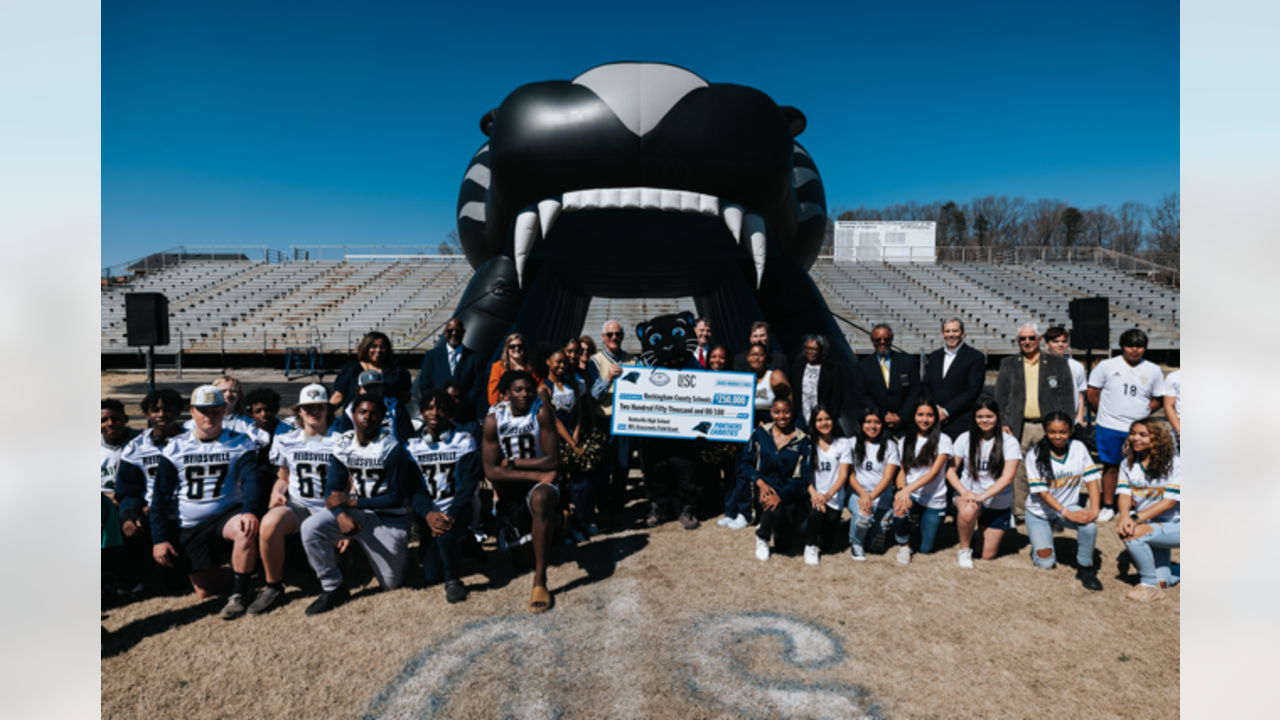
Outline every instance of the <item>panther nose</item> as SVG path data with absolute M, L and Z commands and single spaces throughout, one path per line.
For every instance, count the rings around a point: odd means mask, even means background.
M 614 63 L 596 67 L 575 78 L 572 83 L 588 88 L 600 98 L 629 130 L 639 136 L 645 135 L 661 121 L 677 102 L 691 91 L 709 85 L 706 81 L 688 70 L 671 65 L 654 63 Z

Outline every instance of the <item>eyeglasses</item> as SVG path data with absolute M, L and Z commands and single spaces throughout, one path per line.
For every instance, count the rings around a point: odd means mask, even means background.
M 508 346 L 508 350 L 522 350 L 526 347 L 522 344 L 514 344 Z
M 620 332 L 607 332 L 602 335 L 607 338 L 618 337 L 622 337 L 624 333 Z
M 884 344 L 892 344 L 892 337 L 888 337 L 886 338 L 872 339 L 873 344 L 877 345 Z
M 1035 336 L 1021 336 L 1016 339 L 1020 342 L 1033 342 L 1039 339 Z

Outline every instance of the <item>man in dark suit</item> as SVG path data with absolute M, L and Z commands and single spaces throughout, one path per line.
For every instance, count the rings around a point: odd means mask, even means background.
M 804 359 L 792 367 L 789 379 L 792 389 L 792 398 L 795 409 L 795 421 L 798 427 L 806 429 L 815 404 L 824 405 L 830 413 L 834 421 L 838 422 L 843 408 L 844 392 L 844 383 L 840 367 L 830 360 L 830 341 L 823 335 L 808 335 L 803 338 Z M 807 377 L 816 379 L 806 382 Z
M 463 345 L 465 330 L 462 322 L 456 318 L 450 320 L 445 326 L 443 338 L 445 342 L 441 342 L 425 354 L 422 366 L 414 385 L 414 398 L 418 399 L 425 396 L 432 389 L 442 388 L 452 379 L 464 389 L 468 401 L 475 410 L 475 417 L 484 418 L 487 410 L 487 385 L 482 379 L 480 358 L 477 353 Z
M 1020 327 L 1017 334 L 1020 355 L 1005 358 L 1001 363 L 997 380 L 995 398 L 1000 410 L 1004 431 L 1019 439 L 1024 458 L 1030 447 L 1045 436 L 1039 419 L 1055 411 L 1061 411 L 1074 418 L 1074 398 L 1075 386 L 1071 370 L 1066 358 L 1042 352 L 1040 348 L 1040 337 L 1036 324 L 1029 323 Z M 1023 516 L 1028 489 L 1025 463 L 1019 463 L 1014 479 L 1014 495 L 1013 510 L 1016 515 Z
M 767 347 L 771 347 L 772 341 L 769 323 L 759 321 L 751 324 L 750 344 L 762 343 Z M 769 355 L 769 368 L 781 370 L 786 377 L 790 372 L 790 366 L 785 354 L 775 349 L 771 349 Z M 736 372 L 753 372 L 747 362 L 749 348 L 735 356 L 731 369 Z
M 969 429 L 975 405 L 982 393 L 985 376 L 985 358 L 983 354 L 963 342 L 965 335 L 963 322 L 956 317 L 943 321 L 942 328 L 944 347 L 930 354 L 924 384 L 924 393 L 938 403 L 942 423 L 941 430 L 954 440 Z
M 882 323 L 874 326 L 871 333 L 871 340 L 876 352 L 861 359 L 857 364 L 854 375 L 853 395 L 858 407 L 854 412 L 860 412 L 865 407 L 876 407 L 885 413 L 887 426 L 893 433 L 900 433 L 911 418 L 921 391 L 918 360 L 914 355 L 892 351 L 893 331 L 889 325 Z

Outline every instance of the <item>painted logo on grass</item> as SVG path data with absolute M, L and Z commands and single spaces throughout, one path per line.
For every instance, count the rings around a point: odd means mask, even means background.
M 676 676 L 694 698 L 704 704 L 749 718 L 883 718 L 880 705 L 871 702 L 865 690 L 853 685 L 816 679 L 798 679 L 784 674 L 806 676 L 838 666 L 847 659 L 842 643 L 832 631 L 809 621 L 770 612 L 741 612 L 708 617 L 690 624 L 682 634 L 689 649 L 684 658 L 688 666 Z M 777 667 L 783 672 L 767 674 L 752 671 L 753 666 Z

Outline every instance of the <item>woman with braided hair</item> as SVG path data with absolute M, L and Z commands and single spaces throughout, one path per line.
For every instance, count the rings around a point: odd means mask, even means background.
M 1037 567 L 1048 570 L 1055 567 L 1054 527 L 1075 529 L 1077 533 L 1077 578 L 1087 590 L 1099 591 L 1103 589 L 1092 564 L 1097 532 L 1096 519 L 1100 509 L 1100 487 L 1101 467 L 1094 462 L 1083 442 L 1071 438 L 1072 418 L 1062 411 L 1053 411 L 1041 419 L 1046 435 L 1028 450 L 1026 458 L 1026 471 L 1029 487 L 1025 519 L 1027 531 L 1032 547 L 1032 560 Z M 1088 507 L 1081 507 L 1081 489 L 1087 493 Z

